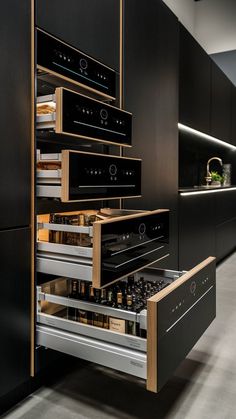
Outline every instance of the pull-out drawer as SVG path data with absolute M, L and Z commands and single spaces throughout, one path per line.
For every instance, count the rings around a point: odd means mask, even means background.
M 178 366 L 214 319 L 216 314 L 215 258 L 210 257 L 188 272 L 163 271 L 153 268 L 149 268 L 136 274 L 134 280 L 150 281 L 154 284 L 162 278 L 162 289 L 147 300 L 147 309 L 137 312 L 120 309 L 67 297 L 64 285 L 64 296 L 61 288 L 57 283 L 44 285 L 38 288 L 38 305 L 37 344 L 49 348 L 109 367 L 145 379 L 148 391 L 158 392 L 173 374 Z M 96 313 L 95 319 L 102 315 L 105 320 L 100 323 L 89 323 L 89 316 L 86 317 L 86 325 L 79 317 L 79 321 L 71 320 L 67 313 L 70 309 Z M 129 328 L 123 327 L 122 323 L 139 325 L 131 335 Z M 60 279 L 58 284 L 65 284 L 67 280 Z M 147 339 L 141 331 L 147 331 Z M 114 322 L 115 318 L 117 321 L 114 330 Z
M 53 159 L 54 154 L 38 154 L 37 187 L 37 196 L 41 197 L 60 198 L 62 202 L 71 202 L 125 198 L 137 197 L 141 197 L 141 159 L 136 159 L 107 155 L 68 150 L 63 150 L 62 153 L 57 155 L 57 159 Z
M 115 107 L 64 88 L 56 88 L 55 94 L 38 97 L 37 102 L 37 130 L 51 130 L 58 134 L 107 143 L 123 146 L 131 146 L 132 128 L 132 114 Z
M 159 210 L 133 213 L 123 210 L 121 216 L 111 216 L 105 219 L 93 222 L 93 226 L 79 226 L 63 224 L 49 223 L 49 216 L 39 216 L 38 231 L 37 270 L 38 272 L 92 281 L 94 287 L 99 288 L 104 287 L 124 277 L 140 270 L 169 255 L 168 251 L 169 233 L 169 210 Z M 65 239 L 64 233 L 73 234 L 73 239 L 82 245 L 68 244 L 67 235 Z M 58 232 L 51 240 L 49 232 Z
M 116 74 L 114 70 L 101 63 L 84 53 L 41 29 L 37 28 L 36 34 L 37 50 L 37 62 L 38 76 L 43 81 L 47 81 L 51 84 L 58 85 L 63 79 L 63 83 L 67 82 L 74 87 L 86 89 L 90 92 L 108 99 L 115 99 L 116 95 Z

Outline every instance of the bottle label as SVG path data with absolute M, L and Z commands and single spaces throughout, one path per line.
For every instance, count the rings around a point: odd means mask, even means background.
M 110 316 L 109 321 L 109 329 L 116 332 L 120 333 L 124 333 L 125 335 L 125 320 L 122 319 L 112 318 Z

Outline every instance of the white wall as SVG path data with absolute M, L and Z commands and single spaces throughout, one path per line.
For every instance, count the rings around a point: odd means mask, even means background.
M 196 3 L 195 12 L 195 29 L 194 27 L 195 36 L 201 45 L 206 49 L 209 54 L 217 53 L 236 49 L 236 0 L 203 0 Z
M 210 54 L 212 54 L 236 49 L 236 0 L 203 0 L 196 2 L 193 0 L 164 0 L 164 1 L 176 15 L 183 24 L 205 49 Z
M 195 30 L 195 7 L 196 3 L 192 0 L 164 0 L 164 1 L 168 6 L 176 15 L 179 19 L 182 24 L 189 30 L 189 32 L 193 34 Z

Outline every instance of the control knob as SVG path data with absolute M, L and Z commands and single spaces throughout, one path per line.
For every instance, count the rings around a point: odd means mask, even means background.
M 107 120 L 108 116 L 108 111 L 106 109 L 102 108 L 100 111 L 100 116 L 102 120 Z
M 88 63 L 86 59 L 82 58 L 81 58 L 79 62 L 80 66 L 82 70 L 86 70 L 88 66 Z
M 140 235 L 144 235 L 146 231 L 146 225 L 143 223 L 142 222 L 139 226 L 138 230 Z
M 117 173 L 117 166 L 115 164 L 111 164 L 109 167 L 109 173 L 111 176 L 115 176 Z
M 190 292 L 191 294 L 195 294 L 196 290 L 196 288 L 197 286 L 195 281 L 192 281 L 190 287 Z

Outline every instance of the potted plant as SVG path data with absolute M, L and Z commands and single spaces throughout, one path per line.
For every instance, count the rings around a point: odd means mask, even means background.
M 218 187 L 222 186 L 224 179 L 224 177 L 220 175 L 217 171 L 213 171 L 209 174 L 211 174 L 211 180 L 212 178 L 211 185 L 217 187 Z

